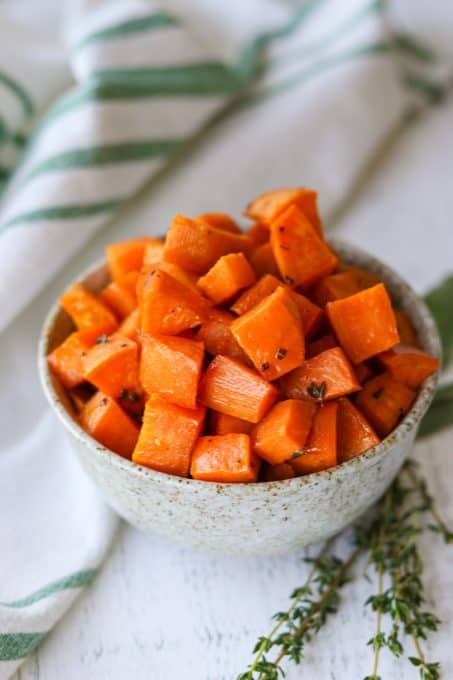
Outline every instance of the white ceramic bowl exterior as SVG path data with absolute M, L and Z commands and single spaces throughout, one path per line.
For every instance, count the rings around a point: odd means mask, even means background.
M 338 532 L 352 522 L 380 497 L 394 478 L 411 449 L 421 420 L 433 397 L 437 380 L 434 376 L 425 381 L 411 410 L 399 426 L 378 446 L 359 457 L 326 471 L 284 481 L 250 484 L 219 484 L 179 478 L 138 466 L 111 452 L 88 436 L 78 425 L 70 402 L 59 382 L 48 370 L 46 355 L 67 336 L 72 328 L 67 314 L 56 304 L 50 312 L 43 328 L 39 350 L 39 366 L 41 379 L 47 398 L 66 428 L 71 442 L 86 472 L 95 482 L 108 504 L 130 523 L 146 532 L 158 534 L 180 543 L 215 553 L 237 556 L 266 555 L 286 552 L 329 537 Z M 434 322 L 424 304 L 398 275 L 375 259 L 356 249 L 336 241 L 331 241 L 342 260 L 376 274 L 384 281 L 396 304 L 409 314 L 425 350 L 436 357 L 440 357 L 440 342 Z M 95 292 L 107 282 L 107 268 L 101 265 L 81 279 Z

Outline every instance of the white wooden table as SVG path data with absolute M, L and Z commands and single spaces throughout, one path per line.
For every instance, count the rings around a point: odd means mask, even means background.
M 14 680 L 126 680 L 230 680 L 247 665 L 256 636 L 268 630 L 272 613 L 286 607 L 288 593 L 303 581 L 307 568 L 301 561 L 301 554 L 242 562 L 205 556 L 145 536 L 123 524 L 111 552 L 97 578 L 39 649 L 19 670 Z M 453 137 L 452 133 L 453 105 L 451 99 L 442 110 L 432 111 L 422 123 L 404 136 L 335 232 L 364 247 L 398 268 L 419 292 L 437 282 L 445 272 L 453 270 Z M 365 646 L 374 631 L 374 617 L 361 606 L 373 588 L 362 579 L 344 587 L 344 601 L 339 612 L 308 648 L 303 666 L 288 671 L 289 680 L 318 678 L 322 680 L 358 680 L 371 672 L 371 650 Z M 427 646 L 427 657 L 442 661 L 444 679 L 453 678 L 453 548 L 442 545 L 436 536 L 426 538 L 422 548 L 426 563 L 426 590 L 444 624 Z M 453 524 L 453 430 L 419 444 L 416 451 L 446 519 Z M 128 234 L 149 231 L 151 200 L 145 192 L 142 199 L 68 266 L 63 274 L 54 284 L 55 291 L 82 267 L 94 260 L 105 242 Z M 380 675 L 387 680 L 417 678 L 415 669 L 407 664 L 395 663 L 384 651 Z M 158 189 L 164 191 L 169 180 L 164 179 Z M 153 206 L 159 201 L 154 189 Z

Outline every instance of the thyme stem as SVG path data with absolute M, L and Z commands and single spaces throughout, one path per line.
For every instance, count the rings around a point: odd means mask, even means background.
M 292 638 L 295 640 L 299 639 L 306 631 L 317 612 L 321 611 L 324 605 L 332 594 L 342 583 L 347 573 L 359 556 L 361 552 L 361 548 L 357 547 L 353 552 L 347 561 L 343 563 L 331 585 L 329 587 L 323 594 L 320 600 L 314 603 L 313 604 L 307 616 L 295 630 L 292 634 Z M 275 660 L 273 664 L 277 667 L 288 652 L 286 648 L 282 648 Z
M 304 594 L 304 592 L 310 585 L 316 573 L 318 561 L 326 555 L 336 537 L 332 537 L 324 543 L 322 548 L 314 559 L 314 563 L 312 568 L 310 571 L 298 597 L 295 598 L 288 610 L 289 617 L 297 607 Z M 263 638 L 249 668 L 250 678 L 258 669 L 258 665 L 268 648 L 268 640 L 273 639 L 284 623 L 284 619 L 277 620 L 277 622 L 269 633 L 268 636 Z

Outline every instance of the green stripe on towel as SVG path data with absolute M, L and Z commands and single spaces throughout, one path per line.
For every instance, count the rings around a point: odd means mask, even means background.
M 93 32 L 82 38 L 72 49 L 76 50 L 91 44 L 108 40 L 113 38 L 120 38 L 164 27 L 169 27 L 178 26 L 180 22 L 178 18 L 166 13 L 161 12 L 140 16 L 113 24 L 105 28 Z
M 0 661 L 9 661 L 22 659 L 29 655 L 41 642 L 47 633 L 18 633 L 14 634 L 0 634 Z
M 92 581 L 97 573 L 97 569 L 89 569 L 87 570 L 78 571 L 52 582 L 21 599 L 10 602 L 0 603 L 0 605 L 12 608 L 21 608 L 29 606 L 49 596 L 64 590 L 78 588 L 89 585 Z

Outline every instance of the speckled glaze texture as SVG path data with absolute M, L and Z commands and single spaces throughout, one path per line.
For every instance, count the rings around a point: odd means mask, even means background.
M 68 335 L 72 328 L 70 319 L 57 303 L 50 312 L 43 327 L 39 349 L 39 369 L 44 390 L 48 400 L 67 430 L 71 442 L 87 474 L 92 478 L 109 505 L 130 523 L 146 532 L 158 534 L 180 543 L 207 551 L 234 556 L 269 555 L 293 550 L 329 537 L 346 527 L 379 498 L 394 478 L 411 449 L 421 420 L 434 395 L 437 379 L 433 375 L 423 385 L 411 410 L 399 426 L 380 445 L 360 456 L 330 470 L 289 480 L 254 484 L 220 484 L 180 478 L 137 466 L 103 447 L 86 434 L 77 424 L 71 404 L 59 382 L 48 371 L 46 355 Z M 374 258 L 348 245 L 332 240 L 332 244 L 344 262 L 363 268 L 377 275 L 384 281 L 395 303 L 410 315 L 424 349 L 436 357 L 440 357 L 440 342 L 434 322 L 425 305 L 398 275 Z M 98 291 L 107 281 L 107 269 L 102 263 L 80 278 L 91 290 Z

